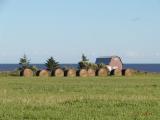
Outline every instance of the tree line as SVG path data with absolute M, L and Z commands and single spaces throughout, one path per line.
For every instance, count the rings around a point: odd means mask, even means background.
M 104 64 L 97 64 L 90 62 L 88 58 L 83 53 L 80 61 L 79 63 L 78 61 L 78 69 L 91 69 L 89 68 L 96 70 L 100 69 L 101 68 L 106 68 L 106 65 Z M 23 71 L 23 70 L 28 68 L 34 71 L 38 71 L 38 68 L 37 67 L 30 64 L 30 58 L 29 60 L 25 54 L 24 56 L 20 58 L 19 65 L 19 66 L 18 70 Z M 60 66 L 59 62 L 54 59 L 54 57 L 50 56 L 52 57 L 50 57 L 46 60 L 44 64 L 47 70 L 51 72 L 55 71 L 56 69 L 60 68 Z

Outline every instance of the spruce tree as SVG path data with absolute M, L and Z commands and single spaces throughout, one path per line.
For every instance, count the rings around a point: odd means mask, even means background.
M 20 59 L 19 66 L 20 64 L 19 70 L 23 70 L 27 68 L 31 68 L 30 67 L 29 63 L 30 65 L 30 59 L 29 61 L 27 57 L 24 53 L 24 56 L 21 58 Z
M 53 57 L 51 57 L 47 60 L 46 61 L 45 65 L 50 72 L 52 72 L 58 68 L 59 68 L 59 63 L 57 62 L 56 61 Z

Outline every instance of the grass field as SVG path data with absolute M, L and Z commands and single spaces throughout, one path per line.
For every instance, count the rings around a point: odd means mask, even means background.
M 0 77 L 0 119 L 5 120 L 18 120 L 29 119 L 36 120 L 34 119 L 42 120 L 46 119 L 47 120 L 53 119 L 54 120 L 160 120 L 160 75 L 149 75 L 148 76 L 126 77 L 111 77 L 101 78 L 97 77 L 93 78 L 44 78 L 32 77 L 34 78 L 13 77 Z

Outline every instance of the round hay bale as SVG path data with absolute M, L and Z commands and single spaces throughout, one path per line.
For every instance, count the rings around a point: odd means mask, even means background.
M 49 77 L 49 71 L 47 70 L 41 70 L 37 72 L 37 76 L 44 77 Z
M 77 75 L 81 77 L 88 77 L 88 71 L 86 69 L 82 69 L 78 71 L 77 70 Z
M 108 76 L 109 70 L 105 68 L 102 68 L 97 71 L 97 76 L 104 77 Z
M 88 69 L 88 76 L 91 77 L 95 77 L 96 74 L 94 69 Z
M 113 70 L 113 75 L 116 76 L 122 76 L 122 71 L 118 69 L 114 69 L 116 70 Z
M 57 77 L 64 77 L 64 71 L 63 70 L 59 68 L 60 69 L 56 69 L 54 72 L 54 76 Z
M 30 69 L 24 69 L 24 70 L 20 72 L 20 76 L 28 77 L 32 77 L 33 75 L 33 71 Z
M 122 70 L 124 71 L 122 72 L 124 76 L 128 76 L 128 77 L 132 76 L 137 72 L 135 70 L 131 69 L 124 69 L 126 70 Z
M 74 69 L 69 69 L 65 71 L 65 76 L 70 77 L 76 77 L 76 70 Z

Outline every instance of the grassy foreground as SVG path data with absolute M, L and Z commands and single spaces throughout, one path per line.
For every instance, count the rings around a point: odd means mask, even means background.
M 40 120 L 49 119 L 58 120 L 156 120 L 160 119 L 160 76 L 154 75 L 149 76 L 125 77 L 111 77 L 101 78 L 97 77 L 93 78 L 43 78 L 34 77 L 32 78 L 14 77 L 0 77 L 0 119 L 7 120 L 37 119 Z

